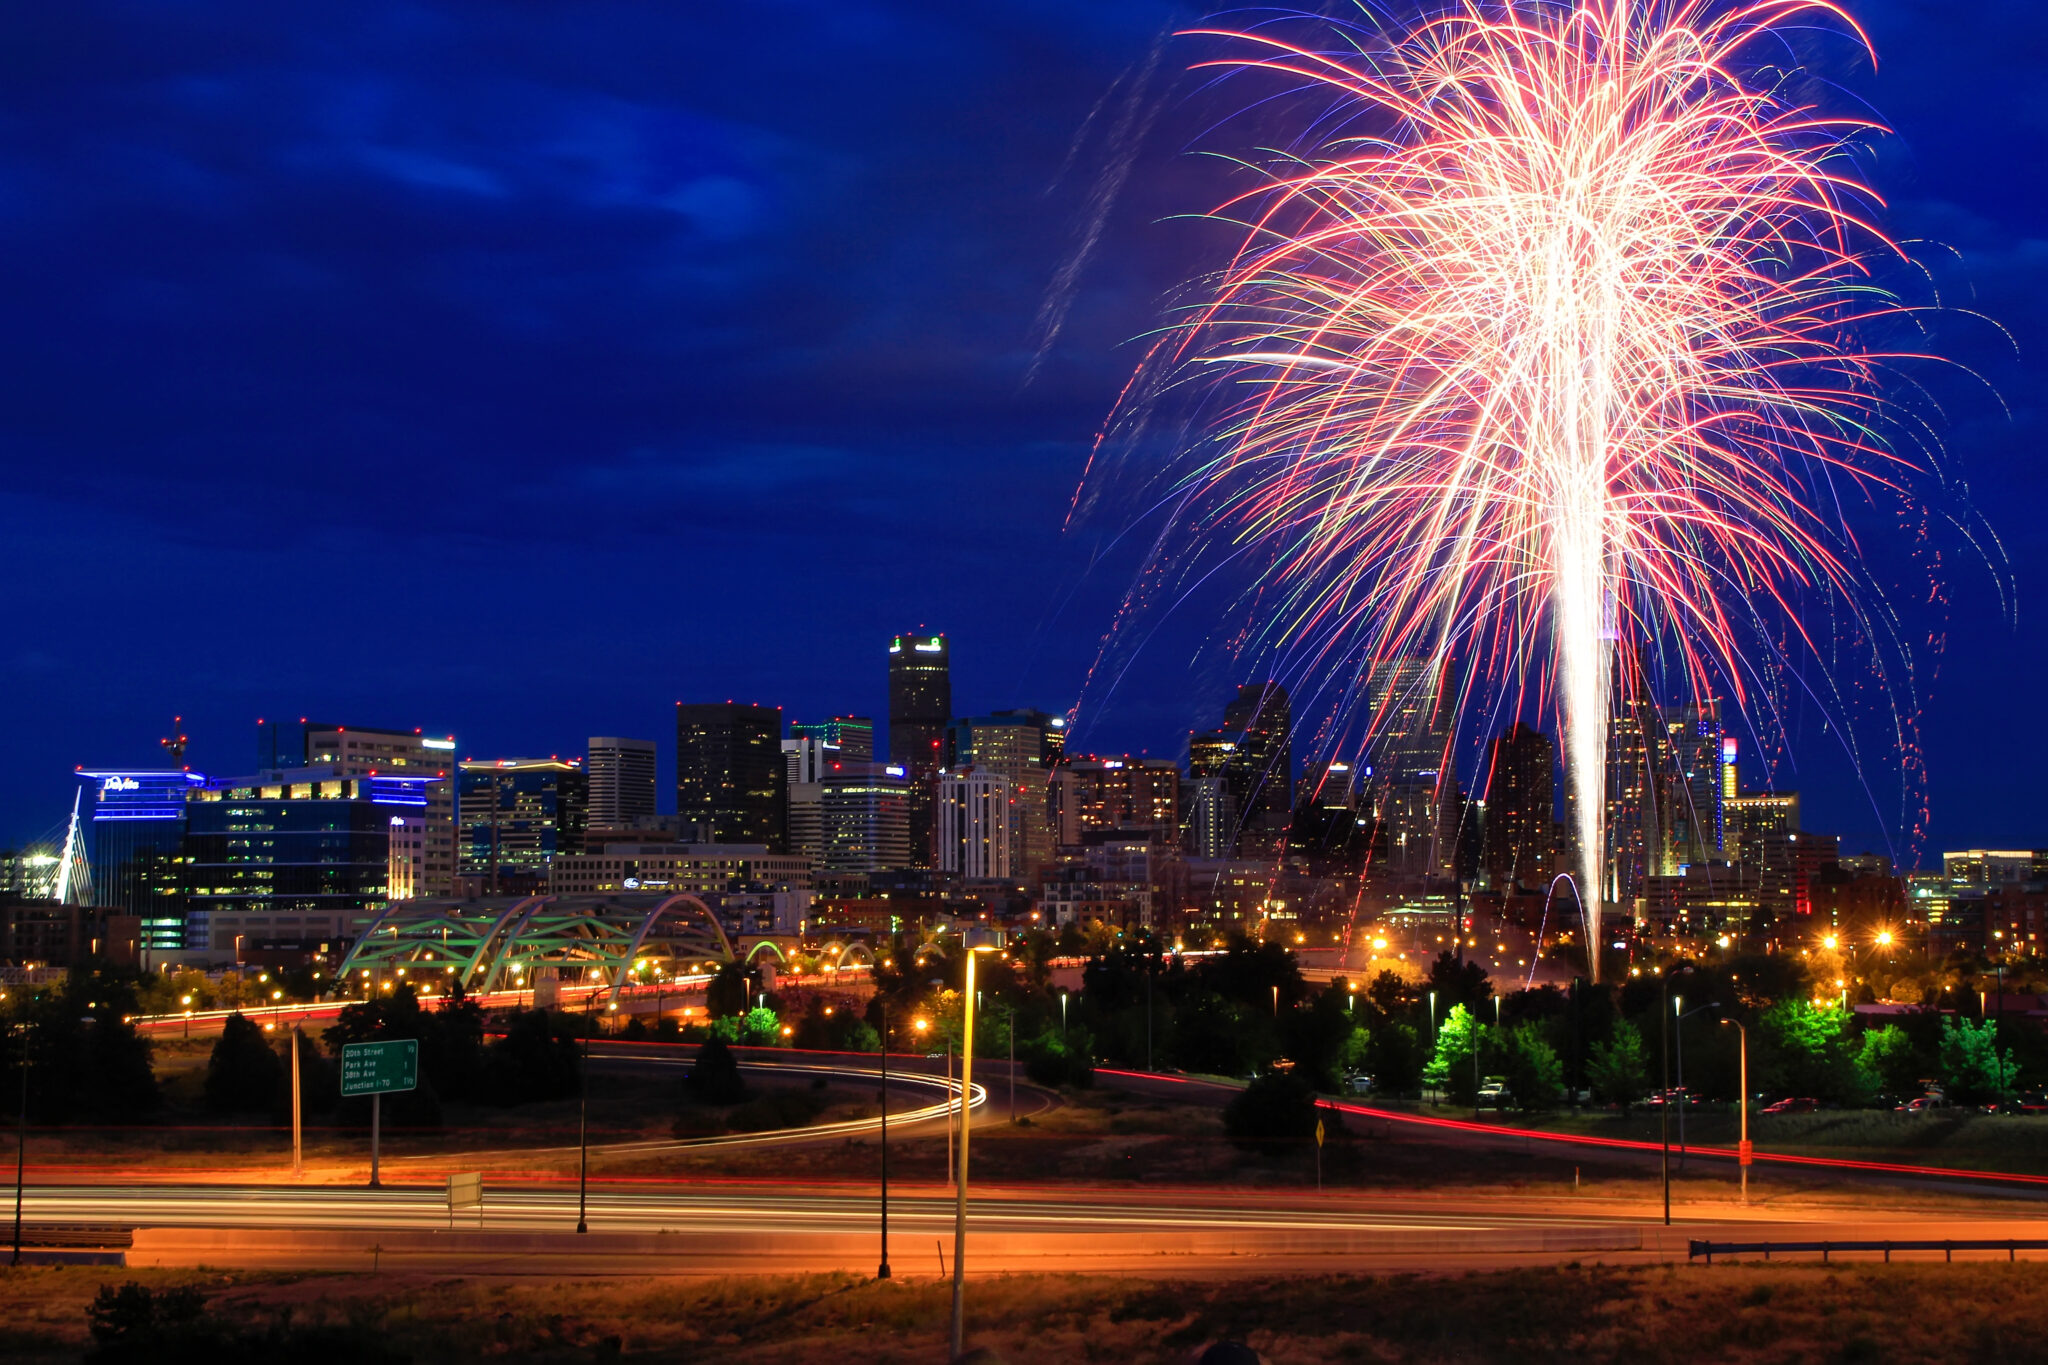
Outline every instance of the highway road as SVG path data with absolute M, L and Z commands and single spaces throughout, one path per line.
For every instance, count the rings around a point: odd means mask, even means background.
M 840 1270 L 872 1275 L 881 1255 L 876 1192 L 657 1186 L 593 1190 L 587 1203 L 588 1235 L 574 1233 L 579 1204 L 574 1188 L 486 1187 L 482 1212 L 449 1214 L 440 1188 L 126 1187 L 31 1188 L 24 1203 L 34 1245 L 48 1228 L 127 1230 L 82 1238 L 130 1264 L 265 1269 L 405 1269 L 503 1275 L 782 1273 Z M 1594 1259 L 1617 1264 L 1684 1259 L 1689 1238 L 1985 1238 L 2035 1235 L 2032 1222 L 1938 1220 L 1864 1211 L 1851 1223 L 1836 1215 L 1761 1215 L 1739 1222 L 1726 1210 L 1663 1228 L 1648 1206 L 1343 1196 L 1095 1191 L 1052 1193 L 1011 1189 L 978 1194 L 969 1202 L 970 1273 L 1081 1272 L 1213 1276 L 1301 1271 L 1450 1269 Z M 948 1190 L 921 1185 L 890 1200 L 890 1255 L 897 1274 L 932 1275 L 951 1252 L 954 1205 Z

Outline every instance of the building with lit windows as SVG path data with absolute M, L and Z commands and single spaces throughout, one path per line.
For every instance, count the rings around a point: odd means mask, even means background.
M 806 859 L 771 851 L 759 845 L 646 843 L 613 845 L 601 851 L 563 855 L 553 860 L 547 891 L 552 895 L 628 892 L 688 893 L 702 895 L 747 892 L 810 891 L 811 867 Z
M 821 870 L 842 873 L 866 873 L 911 867 L 910 777 L 901 766 L 845 761 L 834 764 L 820 782 L 819 810 L 822 834 Z
M 433 736 L 417 728 L 409 731 L 313 722 L 302 718 L 295 722 L 259 719 L 256 772 L 313 766 L 329 768 L 339 777 L 382 776 L 428 777 L 425 787 L 423 895 L 440 897 L 454 894 L 458 865 L 456 830 L 456 741 L 453 735 Z
M 971 765 L 978 770 L 1001 775 L 1011 783 L 1010 874 L 1021 879 L 1030 877 L 1052 857 L 1055 839 L 1051 810 L 1051 780 L 1064 758 L 1065 719 L 1032 709 L 1011 709 L 951 722 L 945 747 L 955 768 Z
M 207 788 L 205 776 L 183 769 L 80 769 L 77 776 L 90 784 L 94 800 L 92 819 L 92 861 L 95 897 L 100 904 L 139 918 L 145 966 L 153 962 L 152 954 L 175 953 L 187 948 L 185 882 L 182 865 L 190 796 Z
M 758 844 L 778 853 L 786 849 L 787 772 L 782 749 L 782 715 L 780 707 L 731 703 L 677 704 L 677 814 L 684 828 L 705 830 L 713 843 Z
M 657 747 L 654 741 L 612 736 L 593 736 L 588 739 L 585 771 L 588 781 L 588 826 L 612 830 L 630 828 L 635 820 L 657 815 Z
M 1054 812 L 1061 846 L 1078 846 L 1107 837 L 1141 836 L 1165 844 L 1178 843 L 1180 770 L 1175 762 L 1126 756 L 1107 758 L 1093 756 L 1073 759 L 1056 771 L 1053 788 Z
M 1015 786 L 1007 775 L 972 764 L 943 770 L 938 778 L 938 858 L 940 870 L 958 875 L 967 880 L 1007 880 L 1017 875 L 1012 838 L 1016 823 L 1014 807 L 1020 797 Z
M 844 715 L 817 722 L 792 722 L 789 726 L 790 737 L 797 739 L 812 738 L 834 752 L 832 758 L 871 763 L 875 758 L 873 719 L 865 716 Z
M 363 922 L 389 899 L 393 821 L 425 820 L 428 776 L 341 776 L 332 765 L 280 769 L 246 778 L 225 779 L 194 789 L 188 798 L 183 872 L 186 880 L 186 939 L 180 957 L 213 962 L 238 961 L 253 953 L 314 952 L 351 940 Z
M 481 895 L 526 894 L 547 886 L 549 863 L 559 854 L 583 852 L 588 818 L 588 778 L 579 760 L 541 759 L 464 760 L 460 766 L 459 812 L 462 886 Z
M 909 866 L 932 868 L 936 825 L 936 779 L 939 769 L 951 760 L 944 750 L 947 726 L 952 717 L 949 647 L 945 635 L 920 631 L 892 636 L 888 649 L 889 723 L 887 737 L 888 763 L 903 768 L 909 779 Z

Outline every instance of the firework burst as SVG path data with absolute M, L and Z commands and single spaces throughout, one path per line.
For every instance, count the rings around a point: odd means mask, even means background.
M 1817 25 L 1865 42 L 1840 9 L 1803 0 L 1731 6 L 1695 0 L 1465 3 L 1394 35 L 1317 22 L 1307 43 L 1284 24 L 1202 35 L 1237 50 L 1206 65 L 1276 76 L 1320 108 L 1305 143 L 1255 166 L 1261 183 L 1215 215 L 1244 226 L 1242 246 L 1155 351 L 1148 370 L 1177 382 L 1201 373 L 1215 420 L 1172 471 L 1174 520 L 1199 542 L 1259 562 L 1259 628 L 1301 668 L 1347 673 L 1351 694 L 1374 663 L 1399 657 L 1458 663 L 1467 699 L 1476 678 L 1554 709 L 1575 813 L 1588 944 L 1599 944 L 1606 740 L 1616 648 L 1658 651 L 1696 696 L 1724 685 L 1739 707 L 1756 678 L 1752 629 L 1768 611 L 1798 635 L 1795 599 L 1859 597 L 1854 542 L 1834 506 L 1843 485 L 1892 486 L 1908 466 L 1872 433 L 1875 357 L 1854 341 L 1864 323 L 1898 309 L 1865 267 L 1893 247 L 1866 219 L 1875 201 L 1851 153 L 1876 125 L 1821 115 L 1797 93 L 1788 32 Z

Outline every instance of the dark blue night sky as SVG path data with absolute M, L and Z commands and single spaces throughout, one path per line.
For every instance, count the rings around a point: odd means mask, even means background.
M 957 710 L 1072 706 L 1131 569 L 1106 524 L 1062 528 L 1089 445 L 1173 286 L 1213 259 L 1215 234 L 1170 216 L 1208 207 L 1221 183 L 1202 146 L 1211 109 L 1184 68 L 1202 49 L 1167 34 L 1202 11 L 1160 3 L 398 4 L 17 5 L 0 55 L 1 509 L 11 611 L 0 672 L 18 750 L 0 794 L 0 843 L 42 835 L 68 808 L 73 764 L 147 763 L 176 711 L 202 771 L 247 770 L 259 715 L 454 731 L 475 756 L 577 752 L 594 732 L 672 740 L 671 702 L 732 698 L 780 703 L 791 718 L 883 710 L 886 635 L 922 622 L 952 635 Z M 1999 397 L 1955 386 L 1945 444 L 2008 556 L 2018 624 L 2001 618 L 1995 576 L 1957 539 L 1945 549 L 1946 605 L 1901 604 L 1912 632 L 1946 636 L 1923 718 L 1934 815 L 1929 848 L 2048 844 L 2040 798 L 2048 741 L 2035 704 L 2044 672 L 2043 381 L 2048 371 L 2048 11 L 2031 3 L 1851 0 L 1883 63 L 1828 72 L 1899 130 L 1879 159 L 1894 234 L 1952 245 L 1943 294 L 2000 321 L 2013 346 L 1965 325 L 1942 339 Z M 1188 727 L 1215 723 L 1231 667 L 1162 648 L 1081 721 L 1084 747 L 1175 754 Z M 1828 736 L 1809 724 L 1794 737 L 1809 825 L 1882 850 L 1889 837 Z M 1868 763 L 1879 811 L 1896 810 L 1893 755 Z

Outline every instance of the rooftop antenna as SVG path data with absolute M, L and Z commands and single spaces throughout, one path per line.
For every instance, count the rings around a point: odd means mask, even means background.
M 188 736 L 182 732 L 182 716 L 174 716 L 173 727 L 174 735 L 164 737 L 159 740 L 160 747 L 167 753 L 173 765 L 182 767 L 184 757 L 188 744 Z

